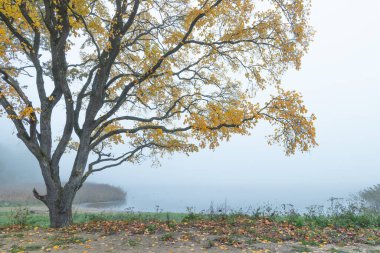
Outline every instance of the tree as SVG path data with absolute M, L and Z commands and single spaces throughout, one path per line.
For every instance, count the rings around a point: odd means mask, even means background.
M 371 206 L 374 210 L 379 211 L 380 211 L 380 184 L 378 184 L 363 190 L 359 192 L 359 196 Z
M 288 156 L 297 150 L 306 151 L 315 145 L 314 115 L 308 113 L 299 94 L 295 91 L 285 91 L 280 84 L 281 75 L 290 67 L 300 68 L 301 58 L 306 52 L 313 33 L 308 24 L 310 4 L 305 0 L 269 0 L 265 1 L 243 0 L 89 0 L 0 0 L 0 103 L 3 108 L 1 113 L 13 122 L 18 136 L 38 161 L 47 191 L 45 196 L 34 190 L 34 196 L 48 206 L 52 227 L 61 227 L 72 223 L 72 202 L 77 191 L 91 174 L 127 162 L 137 162 L 146 157 L 156 158 L 166 153 L 182 152 L 188 154 L 207 147 L 215 149 L 222 140 L 228 140 L 232 134 L 247 135 L 258 122 L 265 119 L 276 128 L 268 141 L 282 143 Z M 75 153 L 70 177 L 64 185 L 60 178 L 60 162 L 63 155 L 70 150 Z M 266 103 L 258 103 L 260 93 L 268 88 L 272 92 Z M 63 129 L 53 124 L 58 120 L 53 114 L 64 117 Z M 122 143 L 124 152 L 111 152 L 111 146 Z

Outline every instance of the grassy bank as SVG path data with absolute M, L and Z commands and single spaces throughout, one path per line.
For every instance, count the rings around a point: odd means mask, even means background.
M 106 213 L 107 212 L 91 213 L 75 212 L 73 216 L 75 223 L 83 223 L 95 221 L 135 221 L 148 222 L 152 221 L 179 222 L 221 221 L 232 224 L 238 219 L 242 218 L 253 221 L 262 220 L 278 223 L 284 223 L 289 224 L 295 227 L 317 227 L 324 228 L 328 227 L 343 228 L 380 228 L 380 214 L 370 210 L 366 210 L 357 213 L 350 211 L 341 212 L 333 214 L 324 213 L 312 214 L 308 213 L 304 214 L 299 214 L 295 212 L 287 213 L 273 213 L 269 216 L 264 213 L 258 213 L 246 214 L 237 212 L 228 214 L 211 212 L 207 213 L 196 213 L 189 211 L 185 213 L 155 212 L 128 212 Z M 0 227 L 16 225 L 47 227 L 49 223 L 48 214 L 31 212 L 27 207 L 18 207 L 5 211 L 0 211 Z
M 229 210 L 226 206 L 215 208 L 211 206 L 209 210 L 197 213 L 191 207 L 184 213 L 161 212 L 158 207 L 156 212 L 123 212 L 107 213 L 103 212 L 87 213 L 82 210 L 74 213 L 74 225 L 63 229 L 50 229 L 48 216 L 45 212 L 37 211 L 29 211 L 28 207 L 0 208 L 0 237 L 4 241 L 0 248 L 6 252 L 22 252 L 27 251 L 34 247 L 45 252 L 49 252 L 53 249 L 70 249 L 74 252 L 83 252 L 90 248 L 92 253 L 103 252 L 107 249 L 112 248 L 117 252 L 145 252 L 150 249 L 155 252 L 169 252 L 174 248 L 186 248 L 188 252 L 192 251 L 199 252 L 206 250 L 210 252 L 218 252 L 226 250 L 230 252 L 240 252 L 244 250 L 255 252 L 365 252 L 380 253 L 380 213 L 359 204 L 344 203 L 333 203 L 326 208 L 319 206 L 312 206 L 304 213 L 299 213 L 290 206 L 282 206 L 279 210 L 268 206 L 252 209 L 244 212 Z
M 212 252 L 219 252 L 224 249 L 233 252 L 240 252 L 244 249 L 254 252 L 282 252 L 279 247 L 285 252 L 353 252 L 353 250 L 366 248 L 365 252 L 380 252 L 380 215 L 374 213 L 329 215 L 314 217 L 303 214 L 287 214 L 267 216 L 253 214 L 249 215 L 240 213 L 219 214 L 211 213 L 166 213 L 162 212 L 150 213 L 74 213 L 74 219 L 75 225 L 62 229 L 48 229 L 48 215 L 23 212 L 24 208 L 11 212 L 0 212 L 0 236 L 4 241 L 0 249 L 13 252 L 22 252 L 34 247 L 49 252 L 53 249 L 73 249 L 73 252 L 83 252 L 89 248 L 93 252 L 107 252 L 102 247 L 115 249 L 115 252 L 146 252 L 147 248 L 153 249 L 157 252 L 169 252 L 176 247 L 189 247 L 187 252 L 194 251 L 199 252 L 205 250 Z M 18 222 L 25 224 L 19 225 L 14 225 Z

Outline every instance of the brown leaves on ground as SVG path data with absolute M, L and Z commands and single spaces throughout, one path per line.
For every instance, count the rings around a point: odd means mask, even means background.
M 272 252 L 295 252 L 302 247 L 304 252 L 324 252 L 323 248 L 330 249 L 337 246 L 358 247 L 372 247 L 376 250 L 380 249 L 380 230 L 376 228 L 350 228 L 297 226 L 284 222 L 276 222 L 265 219 L 252 219 L 245 217 L 241 217 L 231 220 L 227 219 L 209 220 L 198 220 L 178 223 L 173 221 L 95 221 L 87 223 L 73 225 L 62 229 L 36 228 L 29 227 L 13 226 L 0 229 L 0 237 L 4 242 L 0 243 L 0 252 L 27 252 L 28 247 L 33 247 L 41 252 L 70 249 L 75 252 L 106 252 L 108 248 L 112 252 L 148 252 L 148 249 L 157 252 L 170 252 L 169 249 L 177 249 L 172 252 L 206 251 L 210 252 L 224 250 L 228 250 L 232 252 L 264 252 L 268 249 Z

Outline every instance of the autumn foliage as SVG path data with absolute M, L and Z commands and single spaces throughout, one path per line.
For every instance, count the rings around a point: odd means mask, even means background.
M 17 135 L 39 161 L 48 192 L 45 197 L 35 191 L 35 196 L 50 207 L 68 210 L 75 193 L 91 173 L 128 162 L 137 162 L 146 157 L 158 157 L 166 153 L 183 152 L 187 154 L 203 148 L 216 148 L 222 140 L 228 140 L 233 134 L 248 135 L 260 121 L 267 121 L 274 126 L 274 134 L 269 137 L 269 142 L 283 144 L 286 154 L 293 154 L 296 150 L 307 151 L 315 145 L 314 115 L 307 112 L 300 94 L 295 91 L 287 91 L 282 88 L 281 77 L 289 67 L 300 69 L 302 57 L 307 51 L 313 32 L 308 23 L 310 5 L 307 0 L 271 0 L 265 1 L 243 0 L 230 1 L 220 0 L 132 0 L 101 1 L 67 0 L 42 1 L 24 0 L 0 0 L 0 94 L 1 114 L 10 119 L 16 127 Z M 71 176 L 67 184 L 62 185 L 59 175 L 61 157 L 72 149 L 75 153 Z M 265 90 L 273 91 L 267 102 L 259 103 Z M 123 144 L 122 153 L 111 151 L 113 144 Z M 53 112 L 63 116 L 60 121 L 52 117 Z

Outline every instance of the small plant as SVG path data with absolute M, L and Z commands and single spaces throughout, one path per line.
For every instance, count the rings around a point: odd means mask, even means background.
M 185 222 L 190 222 L 198 220 L 200 217 L 200 215 L 195 213 L 194 208 L 195 207 L 186 207 L 187 211 L 188 214 L 184 217 L 182 221 Z
M 17 245 L 13 245 L 10 250 L 10 253 L 16 253 L 25 252 L 25 248 L 22 247 Z
M 138 245 L 138 242 L 136 240 L 130 239 L 128 241 L 128 245 L 132 247 L 134 247 Z
M 159 239 L 162 241 L 172 241 L 174 240 L 174 236 L 173 233 L 166 233 Z
M 314 246 L 318 246 L 321 244 L 315 241 L 307 240 L 303 240 L 302 243 L 304 245 Z
M 170 216 L 168 212 L 166 214 L 166 218 L 165 222 L 168 228 L 174 228 L 174 226 L 171 222 Z
M 245 241 L 246 244 L 251 246 L 257 243 L 258 243 L 258 239 L 256 238 L 250 238 Z
M 155 233 L 157 230 L 157 228 L 156 224 L 148 224 L 146 228 L 146 229 L 149 234 Z
M 24 226 L 27 225 L 27 222 L 30 215 L 30 212 L 28 208 L 24 207 L 21 207 L 11 211 L 10 217 L 11 224 L 16 225 Z
M 0 237 L 1 239 L 10 237 L 10 235 L 8 234 L 0 234 Z
M 207 249 L 209 249 L 215 246 L 215 242 L 209 239 L 205 242 L 204 248 Z
M 162 213 L 163 209 L 159 207 L 161 206 L 157 205 L 155 207 L 156 214 L 158 214 Z

